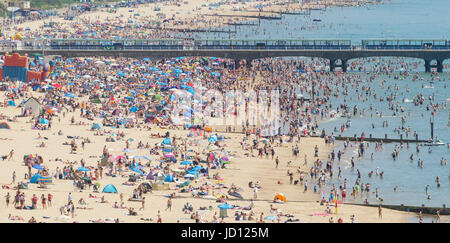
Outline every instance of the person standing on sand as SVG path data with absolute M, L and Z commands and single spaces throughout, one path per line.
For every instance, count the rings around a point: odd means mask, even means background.
M 145 197 L 143 197 L 141 202 L 142 204 L 141 208 L 140 209 L 140 210 L 144 210 L 145 208 Z
M 167 202 L 167 205 L 166 212 L 169 208 L 169 211 L 171 211 L 172 203 L 172 201 L 170 197 Z
M 157 219 L 157 223 L 162 223 L 162 219 L 160 215 L 160 211 L 158 209 Z
M 279 161 L 278 155 L 275 160 L 276 165 L 276 169 L 277 167 L 278 169 Z
M 52 194 L 49 193 L 47 197 L 47 201 L 48 201 L 47 205 L 50 206 L 52 206 Z
M 6 207 L 8 208 L 10 200 L 10 196 L 9 191 L 5 197 L 6 201 Z
M 257 199 L 258 193 L 258 188 L 256 185 L 254 188 L 254 199 Z
M 123 202 L 123 193 L 121 193 L 119 197 L 120 197 L 120 200 L 122 204 Z
M 44 194 L 42 194 L 41 197 L 41 202 L 44 210 L 45 208 L 46 210 L 46 199 Z
M 378 210 L 379 219 L 382 219 L 382 209 L 381 205 L 379 205 Z
M 12 178 L 12 183 L 10 184 L 15 184 L 16 178 L 16 173 L 17 172 L 13 171 Z

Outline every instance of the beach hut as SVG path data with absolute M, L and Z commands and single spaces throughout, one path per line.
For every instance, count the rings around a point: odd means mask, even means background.
M 116 188 L 113 184 L 107 184 L 109 185 L 105 186 L 102 192 L 105 193 L 118 193 L 117 189 Z
M 1 122 L 0 125 L 0 129 L 10 129 L 9 123 L 8 125 L 6 122 Z
M 30 110 L 32 115 L 34 116 L 38 116 L 40 114 L 42 107 L 42 106 L 38 100 L 36 98 L 32 97 L 30 98 L 22 104 L 20 105 L 26 110 Z

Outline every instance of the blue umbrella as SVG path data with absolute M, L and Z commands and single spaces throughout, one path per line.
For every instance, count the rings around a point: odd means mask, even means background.
M 80 167 L 76 170 L 81 171 L 90 171 L 90 169 L 85 167 Z
M 235 208 L 231 205 L 227 204 L 222 204 L 217 206 L 221 209 L 230 209 Z
M 66 93 L 65 96 L 71 98 L 75 98 L 75 95 L 74 95 L 70 93 Z
M 38 170 L 43 170 L 44 168 L 40 165 L 33 165 L 32 167 Z
M 151 161 L 151 158 L 147 156 L 143 156 L 143 158 L 148 160 Z

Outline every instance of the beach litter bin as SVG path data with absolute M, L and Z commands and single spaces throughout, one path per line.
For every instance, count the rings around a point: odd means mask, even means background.
M 227 214 L 227 209 L 225 209 L 221 208 L 220 211 L 220 218 L 223 218 L 221 219 L 228 217 Z

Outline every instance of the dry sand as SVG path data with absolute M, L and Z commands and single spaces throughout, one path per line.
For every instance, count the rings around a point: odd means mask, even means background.
M 226 169 L 217 170 L 224 179 L 227 186 L 233 183 L 243 188 L 242 196 L 246 199 L 253 198 L 253 190 L 247 186 L 249 181 L 259 181 L 262 187 L 260 191 L 253 210 L 257 219 L 262 211 L 265 215 L 269 215 L 270 205 L 276 193 L 283 192 L 287 199 L 287 204 L 274 204 L 284 213 L 291 213 L 302 222 L 328 222 L 330 216 L 308 216 L 312 213 L 323 213 L 327 206 L 320 206 L 318 202 L 319 196 L 310 192 L 304 193 L 302 185 L 289 185 L 289 179 L 286 175 L 288 169 L 295 171 L 303 162 L 304 154 L 307 154 L 309 162 L 313 157 L 314 146 L 319 144 L 321 160 L 325 160 L 331 148 L 320 139 L 314 138 L 303 138 L 299 145 L 301 153 L 297 162 L 291 156 L 292 143 L 287 147 L 275 147 L 276 154 L 280 159 L 279 169 L 275 169 L 275 164 L 273 160 L 269 159 L 244 156 L 239 144 L 243 135 L 239 134 L 223 134 L 233 139 L 227 139 L 227 150 L 236 151 L 238 156 L 231 158 L 231 162 Z M 126 142 L 120 141 L 109 143 L 105 142 L 105 136 L 94 136 L 93 132 L 89 130 L 92 122 L 87 125 L 70 125 L 71 114 L 67 114 L 63 119 L 61 114 L 61 123 L 55 122 L 50 131 L 41 131 L 31 130 L 31 124 L 26 122 L 30 118 L 19 118 L 19 122 L 9 122 L 12 130 L 1 130 L 0 137 L 0 155 L 7 155 L 11 149 L 15 150 L 14 161 L 0 161 L 0 185 L 11 185 L 12 172 L 16 171 L 18 181 L 22 181 L 27 170 L 22 161 L 24 155 L 34 153 L 41 155 L 44 159 L 44 165 L 49 167 L 50 171 L 54 172 L 56 167 L 63 168 L 63 162 L 55 162 L 54 158 L 60 158 L 64 161 L 80 161 L 83 157 L 87 162 L 87 166 L 96 166 L 99 158 L 89 158 L 89 156 L 99 156 L 105 144 L 115 156 L 121 154 Z M 205 220 L 211 221 L 214 213 L 219 213 L 218 204 L 213 200 L 201 199 L 193 199 L 189 193 L 176 193 L 183 198 L 174 198 L 172 212 L 165 211 L 167 200 L 166 196 L 172 191 L 156 191 L 145 194 L 146 199 L 145 210 L 138 212 L 138 216 L 126 216 L 127 209 L 116 209 L 112 207 L 114 202 L 120 202 L 119 194 L 95 193 L 98 197 L 104 196 L 109 203 L 100 203 L 100 198 L 94 199 L 88 197 L 92 190 L 81 192 L 74 187 L 71 180 L 54 180 L 48 189 L 38 189 L 36 184 L 30 184 L 28 190 L 24 190 L 26 197 L 26 205 L 30 205 L 31 197 L 34 193 L 38 196 L 50 193 L 54 195 L 53 206 L 43 210 L 39 200 L 37 210 L 15 210 L 11 204 L 7 210 L 4 197 L 8 191 L 13 202 L 14 190 L 0 189 L 0 222 L 19 222 L 8 220 L 8 214 L 21 216 L 27 220 L 33 215 L 38 221 L 47 222 L 59 222 L 59 207 L 66 203 L 70 191 L 76 206 L 80 206 L 77 201 L 82 197 L 87 203 L 86 207 L 93 209 L 77 210 L 75 218 L 66 221 L 88 222 L 93 219 L 119 218 L 121 222 L 142 222 L 139 218 L 150 218 L 156 221 L 157 211 L 160 210 L 163 222 L 193 222 L 187 214 L 182 213 L 181 209 L 186 202 L 191 203 L 195 209 L 212 206 L 212 210 L 201 211 Z M 383 219 L 378 219 L 378 208 L 345 205 L 338 207 L 338 215 L 331 215 L 336 221 L 338 217 L 342 217 L 345 222 L 349 222 L 352 214 L 356 214 L 356 222 L 407 222 L 412 215 L 402 212 L 384 209 Z M 138 140 L 152 144 L 161 142 L 162 138 L 156 139 L 149 138 L 149 134 L 158 132 L 162 134 L 166 131 L 153 126 L 152 131 L 143 131 L 137 128 L 123 130 L 126 134 L 126 139 L 131 138 L 135 140 L 130 146 L 135 151 L 129 155 L 146 155 L 149 151 L 136 149 Z M 110 183 L 114 184 L 120 193 L 124 194 L 125 201 L 131 196 L 135 187 L 122 185 L 128 178 L 119 177 L 113 178 L 104 176 L 99 182 L 104 186 Z M 61 144 L 69 140 L 65 136 L 74 136 L 89 137 L 93 143 L 86 144 L 84 151 L 80 148 L 77 154 L 70 154 L 70 146 Z M 0 109 L 4 115 L 10 116 L 19 115 L 21 108 L 9 107 Z M 247 207 L 250 201 L 229 200 L 229 203 Z M 126 207 L 141 208 L 141 202 L 125 202 Z M 188 132 L 181 130 L 171 130 L 171 134 L 186 136 Z M 197 151 L 202 151 L 206 145 L 191 148 Z M 36 147 L 43 141 L 47 144 L 46 148 Z M 48 140 L 36 140 L 39 133 Z M 234 217 L 227 217 L 225 222 L 234 222 Z M 0 100 L 4 100 L 4 92 L 0 92 Z M 204 180 L 197 182 L 193 186 L 199 186 Z M 293 161 L 290 167 L 286 166 L 289 160 Z M 59 130 L 63 132 L 62 136 L 56 135 Z M 149 156 L 155 161 L 158 156 Z M 230 216 L 235 210 L 228 210 Z M 45 220 L 43 216 L 50 216 Z M 308 169 L 302 165 L 303 170 Z M 276 182 L 281 181 L 281 185 Z M 78 111 L 75 117 L 79 115 Z

